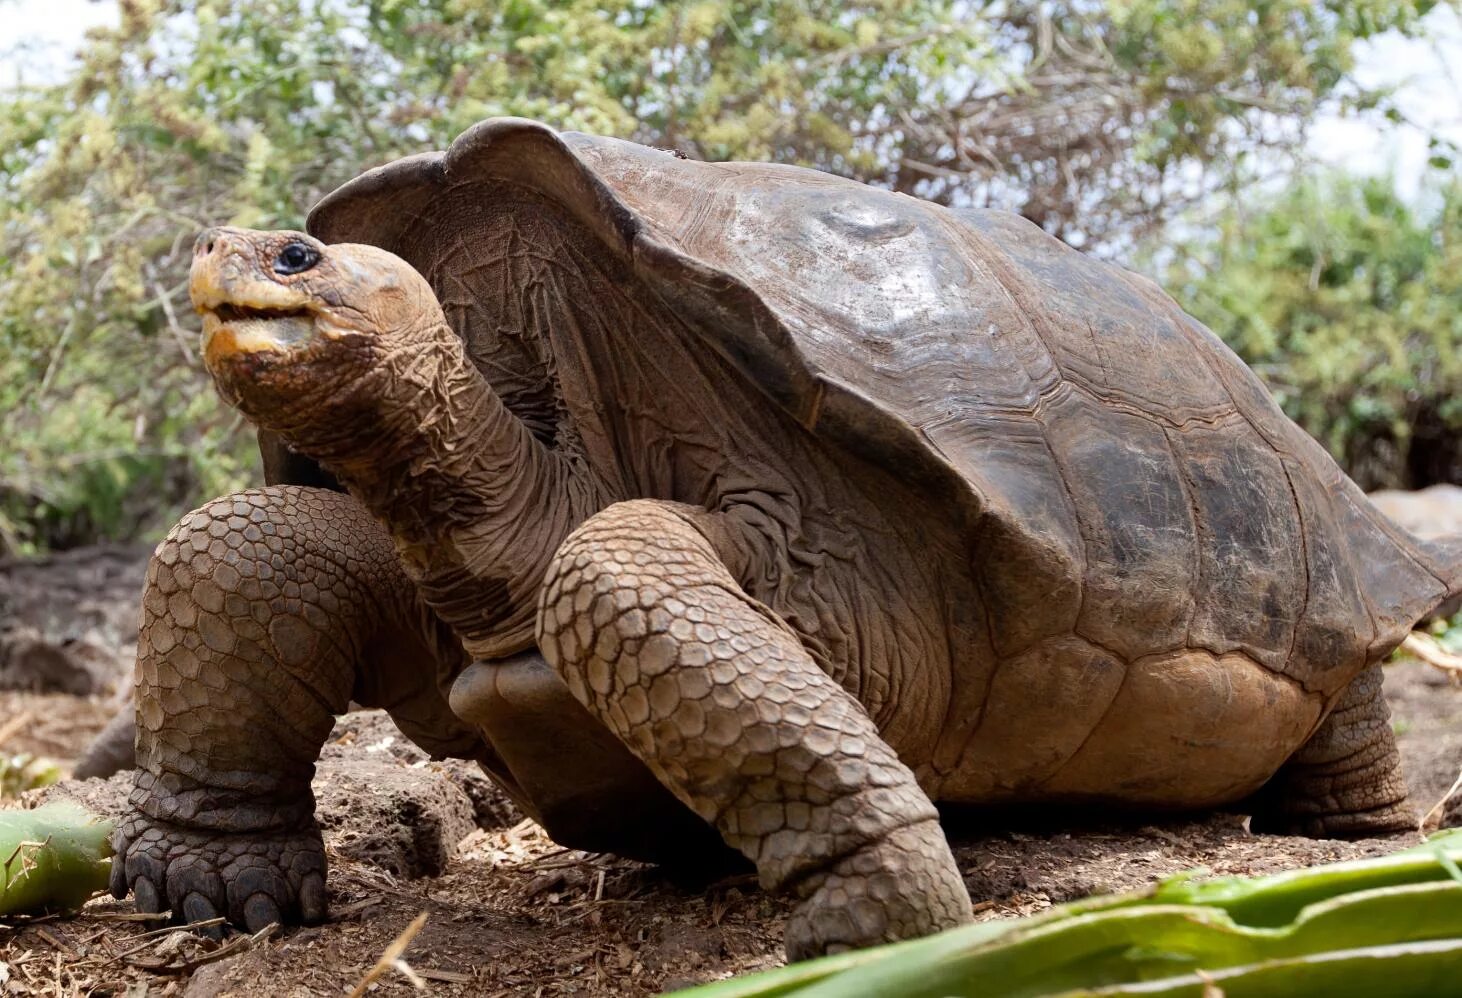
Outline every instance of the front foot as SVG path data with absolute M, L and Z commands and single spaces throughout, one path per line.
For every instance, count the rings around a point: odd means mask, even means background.
M 562 545 L 546 578 L 540 605 L 538 646 L 576 698 L 694 812 L 714 824 L 724 841 L 756 864 L 763 888 L 793 890 L 802 901 L 786 931 L 787 955 L 794 960 L 843 949 L 913 937 L 971 921 L 970 901 L 930 800 L 859 702 L 818 665 L 791 626 L 743 590 L 709 538 L 726 534 L 724 522 L 686 507 L 643 501 L 615 504 L 589 520 Z
M 971 905 L 963 880 L 953 862 L 940 825 L 933 820 L 898 829 L 876 843 L 836 863 L 830 870 L 808 878 L 796 890 L 805 897 L 792 913 L 785 927 L 785 946 L 789 962 L 926 935 L 969 922 Z
M 120 900 L 132 891 L 138 911 L 154 913 L 171 910 L 173 923 L 184 924 L 224 917 L 233 925 L 254 933 L 272 923 L 319 923 L 328 912 L 325 888 L 326 864 L 320 829 L 313 822 L 298 831 L 233 834 L 195 830 L 134 812 L 122 821 L 114 835 L 115 856 L 112 869 L 111 893 Z M 221 927 L 212 926 L 208 934 L 221 936 Z

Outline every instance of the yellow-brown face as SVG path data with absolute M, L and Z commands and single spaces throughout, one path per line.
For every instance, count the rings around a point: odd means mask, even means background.
M 191 300 L 203 319 L 204 360 L 222 394 L 258 424 L 286 433 L 313 418 L 339 418 L 339 409 L 383 356 L 423 336 L 443 320 L 437 302 L 425 280 L 403 260 L 376 247 L 354 244 L 326 245 L 301 232 L 214 228 L 203 233 L 195 244 L 190 280 Z

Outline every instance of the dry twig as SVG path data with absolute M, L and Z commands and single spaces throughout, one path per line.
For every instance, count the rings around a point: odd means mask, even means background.
M 1459 770 L 1458 777 L 1448 790 L 1422 818 L 1418 826 L 1418 831 L 1425 831 L 1434 817 L 1440 815 L 1447 802 L 1462 788 L 1462 770 Z
M 1444 672 L 1452 683 L 1462 686 L 1462 655 L 1453 654 L 1443 647 L 1435 638 L 1420 631 L 1413 631 L 1402 643 L 1401 648 L 1426 664 Z
M 359 982 L 350 994 L 350 998 L 362 998 L 371 984 L 378 980 L 389 970 L 394 969 L 408 979 L 417 990 L 425 990 L 425 984 L 402 958 L 411 942 L 427 921 L 428 913 L 423 911 L 389 944 L 376 963 Z
M 0 726 L 0 748 L 10 739 L 31 724 L 34 719 L 34 712 L 27 708 Z

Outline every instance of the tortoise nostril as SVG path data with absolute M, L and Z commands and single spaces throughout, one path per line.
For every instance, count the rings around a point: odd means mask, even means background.
M 216 249 L 222 249 L 224 245 L 223 234 L 217 227 L 210 227 L 200 232 L 194 241 L 193 250 L 195 257 L 204 257 L 211 256 Z

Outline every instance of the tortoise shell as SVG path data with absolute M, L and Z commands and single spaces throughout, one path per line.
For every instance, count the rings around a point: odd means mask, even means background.
M 521 119 L 492 119 L 467 130 L 445 153 L 418 155 L 366 173 L 323 199 L 309 216 L 309 231 L 326 242 L 366 242 L 396 252 L 428 277 L 470 353 L 511 408 L 548 441 L 565 431 L 557 365 L 522 316 L 505 307 L 504 283 L 529 281 L 516 255 L 492 252 L 492 240 L 512 239 L 514 204 L 543 203 L 592 233 L 635 293 L 656 296 L 682 318 L 684 328 L 819 439 L 870 459 L 934 497 L 963 532 L 1000 656 L 1013 655 L 1052 635 L 1075 634 L 1127 661 L 1184 648 L 1241 654 L 1327 698 L 1402 639 L 1418 617 L 1462 587 L 1462 551 L 1417 542 L 1380 515 L 1321 447 L 1284 416 L 1256 376 L 1220 340 L 1147 280 L 1071 249 L 1018 216 L 994 210 L 954 210 L 810 170 L 782 165 L 695 162 L 629 142 L 550 129 Z M 592 312 L 595 301 L 562 304 Z

